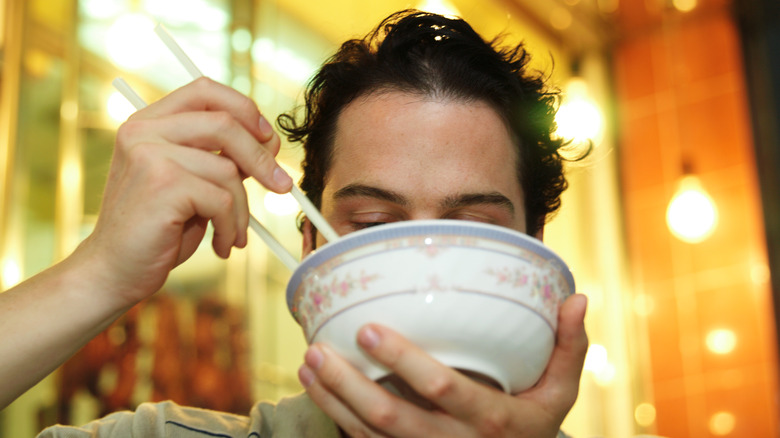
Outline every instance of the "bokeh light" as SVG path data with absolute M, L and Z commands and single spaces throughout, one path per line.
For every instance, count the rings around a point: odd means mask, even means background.
M 234 51 L 239 52 L 246 52 L 250 50 L 252 46 L 252 34 L 248 29 L 244 28 L 239 28 L 234 31 L 231 36 L 231 44 Z
M 639 294 L 633 298 L 633 308 L 635 313 L 639 316 L 649 316 L 655 309 L 655 300 L 652 296 L 645 294 Z
M 291 194 L 280 194 L 269 192 L 264 197 L 264 205 L 267 211 L 278 216 L 284 216 L 294 214 L 300 210 L 297 202 Z
M 697 0 L 673 0 L 672 5 L 678 10 L 682 12 L 689 12 L 696 8 L 697 4 Z
M 425 0 L 418 5 L 417 9 L 428 12 L 448 16 L 460 16 L 459 10 L 452 4 L 448 1 L 444 0 Z
M 2 263 L 2 286 L 3 290 L 8 289 L 14 286 L 20 282 L 22 277 L 22 272 L 21 268 L 16 260 L 12 258 L 5 258 Z
M 113 92 L 107 97 L 106 105 L 107 113 L 112 120 L 120 123 L 125 121 L 135 110 L 132 104 L 119 92 Z
M 97 20 L 103 20 L 115 17 L 125 12 L 127 5 L 122 2 L 117 1 L 99 0 L 81 0 L 78 2 L 81 12 L 87 17 Z
M 591 344 L 588 349 L 584 365 L 584 370 L 590 372 L 593 376 L 594 380 L 600 385 L 607 385 L 611 383 L 615 377 L 616 371 L 615 366 L 609 361 L 607 349 L 603 346 L 599 344 Z
M 119 67 L 130 70 L 138 70 L 153 64 L 157 57 L 154 51 L 150 50 L 160 44 L 157 40 L 153 31 L 155 24 L 152 19 L 142 14 L 127 14 L 117 19 L 106 32 L 105 43 L 109 58 Z
M 722 411 L 714 414 L 709 418 L 708 427 L 711 434 L 718 436 L 725 436 L 732 433 L 736 425 L 736 417 L 730 412 Z
M 638 425 L 642 427 L 649 427 L 655 422 L 656 418 L 656 411 L 655 407 L 651 404 L 646 402 L 638 405 L 635 409 L 634 414 L 635 420 Z
M 171 26 L 188 25 L 194 25 L 196 28 L 208 31 L 216 31 L 224 29 L 230 23 L 230 17 L 227 11 L 214 2 L 210 2 L 206 0 L 167 0 L 163 1 L 153 0 L 145 0 L 143 3 L 143 9 L 153 16 Z
M 564 30 L 568 28 L 572 25 L 573 19 L 572 15 L 568 9 L 559 6 L 553 9 L 550 14 L 550 25 L 554 28 L 558 30 Z
M 271 69 L 298 83 L 302 84 L 309 79 L 309 78 L 317 68 L 316 65 L 294 51 L 284 46 L 278 46 L 271 40 L 267 38 L 259 38 L 252 43 L 251 53 L 252 59 L 256 62 L 262 64 L 266 67 Z

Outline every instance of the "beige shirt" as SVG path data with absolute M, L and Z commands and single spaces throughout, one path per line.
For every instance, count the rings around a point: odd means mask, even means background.
M 305 438 L 309 437 L 324 438 L 340 438 L 340 433 L 335 423 L 320 410 L 305 394 L 282 399 L 279 403 L 260 402 L 253 406 L 248 417 L 216 411 L 180 406 L 172 402 L 146 403 L 139 405 L 135 412 L 125 411 L 114 413 L 80 427 L 59 425 L 50 427 L 39 433 L 38 438 L 136 437 L 151 438 L 163 437 L 178 438 L 236 437 L 247 438 Z M 569 438 L 562 432 L 558 432 L 558 438 Z
M 340 436 L 338 429 L 334 422 L 323 413 L 304 393 L 297 396 L 283 399 L 276 404 L 261 402 L 253 406 L 248 417 L 203 409 L 180 406 L 172 402 L 142 403 L 134 412 L 128 411 L 117 412 L 79 427 L 58 425 L 43 430 L 37 437 L 50 438 L 122 437 L 139 437 L 150 438 L 161 437 L 182 438 L 233 437 L 252 438 L 309 437 L 336 438 Z

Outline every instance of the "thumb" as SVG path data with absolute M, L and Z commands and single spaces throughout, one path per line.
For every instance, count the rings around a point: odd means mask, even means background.
M 582 294 L 573 294 L 565 300 L 560 309 L 558 319 L 558 329 L 556 339 L 556 343 L 546 370 L 536 387 L 531 391 L 545 394 L 544 398 L 551 404 L 555 404 L 557 409 L 569 410 L 576 400 L 585 358 L 588 348 L 588 340 L 584 324 L 584 319 L 587 307 L 587 297 Z

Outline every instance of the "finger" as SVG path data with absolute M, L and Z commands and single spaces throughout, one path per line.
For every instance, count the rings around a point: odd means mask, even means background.
M 379 325 L 369 324 L 361 329 L 358 335 L 358 342 L 364 350 L 380 362 L 394 371 L 418 393 L 450 414 L 465 419 L 484 416 L 487 411 L 492 415 L 503 415 L 502 411 L 497 411 L 490 406 L 497 395 L 505 394 L 487 386 L 473 381 L 464 375 L 437 361 L 424 351 L 392 330 Z
M 446 426 L 441 413 L 425 411 L 393 395 L 376 383 L 370 380 L 327 347 L 319 344 L 315 344 L 310 347 L 305 356 L 306 364 L 316 377 L 315 382 L 339 399 L 366 425 L 373 429 L 392 436 L 432 436 L 434 432 Z
M 260 112 L 252 100 L 233 89 L 206 78 L 199 78 L 167 95 L 162 99 L 137 112 L 127 121 L 152 120 L 175 114 L 191 112 L 226 112 L 253 137 L 266 148 L 272 158 L 278 153 L 280 146 L 280 138 L 272 128 L 269 122 Z M 242 167 L 246 174 L 257 179 L 271 190 L 281 193 L 288 192 L 292 185 L 292 179 L 278 166 L 274 168 L 266 164 L 258 168 L 252 167 L 253 160 L 246 161 L 248 168 Z M 268 159 L 262 156 L 254 156 L 263 164 Z M 195 128 L 197 125 L 190 125 L 183 128 Z M 274 172 L 268 172 L 270 167 Z
M 235 223 L 236 235 L 233 245 L 243 249 L 247 242 L 247 231 L 249 220 L 249 212 L 247 195 L 236 165 L 232 160 L 218 155 L 199 150 L 172 144 L 155 146 L 156 151 L 161 157 L 172 160 L 194 175 L 203 178 L 229 192 L 233 199 L 232 204 L 233 208 L 232 212 Z
M 227 258 L 236 239 L 237 228 L 232 216 L 233 197 L 228 191 L 203 179 L 184 172 L 181 184 L 186 184 L 190 189 L 188 198 L 186 200 L 191 206 L 189 211 L 185 205 L 183 209 L 184 213 L 189 213 L 191 217 L 199 216 L 211 220 L 214 231 L 212 242 L 213 249 L 217 255 L 223 258 Z
M 587 305 L 587 297 L 582 294 L 574 294 L 565 300 L 559 311 L 557 336 L 556 343 L 546 370 L 539 382 L 528 394 L 542 393 L 553 408 L 557 411 L 563 410 L 568 411 L 576 399 L 585 358 L 588 347 L 588 340 L 584 325 L 584 321 Z
M 124 184 L 147 187 L 135 195 L 145 198 L 123 202 L 130 205 L 143 204 L 167 227 L 173 227 L 179 235 L 180 245 L 189 243 L 181 241 L 187 222 L 194 218 L 199 217 L 211 220 L 214 228 L 213 246 L 216 253 L 221 257 L 227 257 L 233 244 L 236 240 L 237 228 L 233 212 L 233 195 L 227 190 L 209 181 L 190 172 L 175 160 L 168 159 L 160 156 L 161 151 L 166 145 L 146 144 L 133 149 L 127 157 L 129 163 L 126 169 L 127 175 Z M 176 248 L 180 251 L 185 248 Z
M 347 436 L 354 436 L 367 437 L 380 436 L 378 432 L 372 429 L 367 425 L 349 408 L 337 397 L 332 394 L 329 390 L 320 384 L 316 377 L 313 370 L 304 364 L 299 368 L 298 377 L 313 402 L 319 406 L 327 416 L 333 420 L 340 428 L 346 432 Z
M 266 187 L 277 192 L 289 191 L 293 181 L 276 162 L 274 156 L 279 147 L 279 138 L 275 135 L 270 143 L 260 143 L 227 111 L 201 111 L 172 114 L 152 119 L 131 120 L 125 123 L 120 129 L 119 135 L 120 143 L 130 145 L 140 142 L 155 142 L 164 141 L 170 143 L 184 145 L 211 151 L 217 151 L 233 160 L 242 172 L 255 178 Z
M 272 130 L 261 130 L 260 120 L 262 116 L 258 108 L 251 99 L 235 90 L 203 76 L 170 93 L 164 97 L 132 115 L 129 119 L 153 119 L 163 116 L 184 112 L 213 111 L 224 111 L 229 113 L 251 133 L 260 142 L 268 142 L 274 134 Z
M 181 240 L 180 247 L 175 266 L 178 266 L 185 261 L 196 251 L 207 231 L 209 219 L 198 216 L 194 216 L 184 223 L 183 229 L 181 233 Z

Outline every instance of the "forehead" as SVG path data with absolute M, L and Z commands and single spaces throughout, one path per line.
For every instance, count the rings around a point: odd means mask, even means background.
M 400 178 L 415 175 L 439 174 L 444 171 L 463 172 L 466 178 L 483 173 L 495 173 L 508 178 L 512 182 L 517 182 L 517 167 L 518 153 L 512 136 L 505 122 L 495 110 L 485 102 L 447 99 L 394 91 L 370 94 L 359 98 L 345 107 L 338 119 L 334 139 L 333 159 L 325 186 L 344 175 L 351 175 L 370 169 L 382 173 L 392 170 L 406 172 L 395 175 Z
M 403 200 L 403 216 L 409 219 L 447 217 L 449 200 L 468 198 L 473 195 L 496 195 L 511 202 L 512 218 L 503 225 L 525 232 L 524 198 L 517 171 L 518 155 L 516 146 L 504 121 L 494 109 L 484 102 L 441 99 L 399 92 L 388 92 L 365 96 L 350 103 L 340 115 L 334 137 L 333 156 L 323 187 L 321 209 L 325 217 L 343 216 L 354 204 L 349 207 L 336 196 L 345 188 L 357 186 L 371 187 L 392 193 Z

